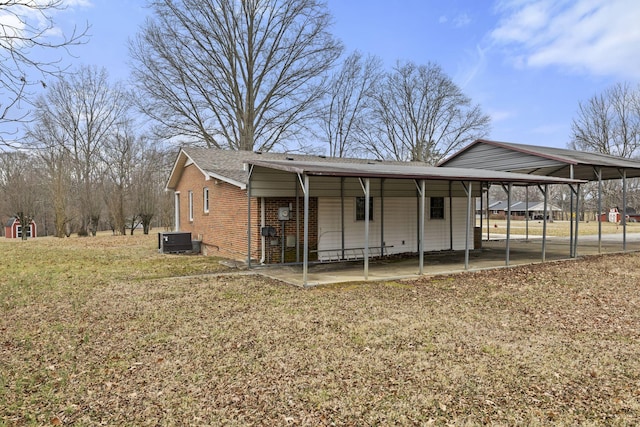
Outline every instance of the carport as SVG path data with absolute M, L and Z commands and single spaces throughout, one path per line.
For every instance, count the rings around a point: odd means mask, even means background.
M 474 167 L 540 176 L 574 179 L 583 181 L 598 182 L 598 246 L 601 253 L 602 241 L 602 227 L 601 223 L 602 205 L 602 180 L 622 179 L 622 216 L 623 234 L 622 251 L 627 250 L 627 179 L 640 177 L 640 161 L 598 153 L 511 143 L 478 139 L 438 165 L 442 167 Z M 577 250 L 579 217 L 572 214 L 579 212 L 580 194 L 580 183 L 568 184 L 571 189 L 570 206 L 571 235 L 570 240 L 570 257 L 577 257 Z
M 303 209 L 302 285 L 308 286 L 309 256 L 309 197 L 321 197 L 330 195 L 344 197 L 345 182 L 353 189 L 358 187 L 365 199 L 363 265 L 362 278 L 369 281 L 369 261 L 371 257 L 369 233 L 369 201 L 373 184 L 382 198 L 400 194 L 410 194 L 418 198 L 419 213 L 418 230 L 418 274 L 424 274 L 425 244 L 425 201 L 430 189 L 448 189 L 449 199 L 462 196 L 466 197 L 464 268 L 468 270 L 471 245 L 469 239 L 475 220 L 473 198 L 479 196 L 489 184 L 500 185 L 509 190 L 513 186 L 537 186 L 545 196 L 545 208 L 547 203 L 548 184 L 561 184 L 577 186 L 585 182 L 578 179 L 507 172 L 503 171 L 450 167 L 430 167 L 413 164 L 386 164 L 374 161 L 367 163 L 342 163 L 270 160 L 248 160 L 247 198 L 248 202 L 248 261 L 251 269 L 251 199 L 260 197 L 303 197 Z M 508 221 L 505 260 L 505 265 L 509 266 L 510 240 L 510 226 Z M 545 261 L 546 227 L 543 232 L 541 260 Z M 384 230 L 384 220 L 380 225 Z

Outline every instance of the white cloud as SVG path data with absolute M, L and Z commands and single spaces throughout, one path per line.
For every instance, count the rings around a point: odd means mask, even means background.
M 468 14 L 464 13 L 461 13 L 454 18 L 453 22 L 455 27 L 457 28 L 464 27 L 470 24 L 471 23 L 471 19 Z
M 444 24 L 448 22 L 448 20 L 447 16 L 443 15 L 439 17 L 439 21 L 438 21 L 440 24 Z
M 490 36 L 494 43 L 504 47 L 515 66 L 530 67 L 558 66 L 570 71 L 598 75 L 610 75 L 622 77 L 640 78 L 640 56 L 638 51 L 640 44 L 640 26 L 638 22 L 640 15 L 640 2 L 636 0 L 501 0 L 496 5 L 496 11 L 501 17 L 498 26 L 491 32 Z

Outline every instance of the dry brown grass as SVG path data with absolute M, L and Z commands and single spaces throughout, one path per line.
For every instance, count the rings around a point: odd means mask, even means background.
M 547 236 L 570 237 L 570 221 L 555 221 L 547 223 Z M 598 235 L 598 221 L 592 221 L 586 222 L 582 220 L 578 226 L 579 235 Z M 617 234 L 622 235 L 624 227 L 616 223 L 602 222 L 601 225 L 602 234 Z M 490 220 L 489 225 L 490 233 L 506 234 L 507 220 Z M 522 220 L 511 220 L 511 234 L 525 235 L 527 228 L 526 221 Z M 543 233 L 543 222 L 538 220 L 532 220 L 528 222 L 529 235 L 541 236 Z M 629 222 L 627 225 L 627 233 L 640 233 L 640 223 L 633 223 Z M 487 227 L 487 223 L 483 221 L 483 236 L 486 237 Z M 476 226 L 480 225 L 478 220 Z
M 0 282 L 0 424 L 15 425 L 494 425 L 634 425 L 640 421 L 640 256 L 633 254 L 604 256 L 575 261 L 398 282 L 346 284 L 302 290 L 256 276 L 238 275 L 173 278 L 168 276 L 217 270 L 214 259 L 158 255 L 151 237 L 53 240 L 40 239 L 25 244 L 0 242 L 4 270 Z

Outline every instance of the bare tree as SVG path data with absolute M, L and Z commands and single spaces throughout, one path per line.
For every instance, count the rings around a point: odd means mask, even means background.
M 131 211 L 132 176 L 136 160 L 136 138 L 129 122 L 124 122 L 117 125 L 112 134 L 106 139 L 104 148 L 101 150 L 102 160 L 105 166 L 105 178 L 103 182 L 102 189 L 110 224 L 114 232 L 125 235 L 127 225 L 131 225 L 133 230 L 137 218 Z
M 328 31 L 330 20 L 325 4 L 317 0 L 152 0 L 151 4 L 156 16 L 147 22 L 131 46 L 131 52 L 134 62 L 134 78 L 142 95 L 137 99 L 145 101 L 141 106 L 146 114 L 160 124 L 161 134 L 167 138 L 181 136 L 204 142 L 207 146 L 246 150 L 269 150 L 278 144 L 283 144 L 307 121 L 320 94 L 319 77 L 326 73 L 341 53 L 341 46 Z
M 373 154 L 380 158 L 389 158 L 397 160 L 424 162 L 428 164 L 435 164 L 461 146 L 487 134 L 489 129 L 490 118 L 481 112 L 480 106 L 474 104 L 436 64 L 419 65 L 409 62 L 402 64 L 397 64 L 393 71 L 387 74 L 382 83 L 372 94 L 376 105 L 374 109 L 376 128 L 371 131 L 369 148 Z
M 580 102 L 577 116 L 572 123 L 572 139 L 570 144 L 571 148 L 584 151 L 591 151 L 628 158 L 638 157 L 640 153 L 640 86 L 633 88 L 627 83 L 619 83 L 606 90 L 601 94 L 593 96 L 586 102 Z
M 30 104 L 34 88 L 45 85 L 46 78 L 63 76 L 65 69 L 61 57 L 52 57 L 50 52 L 61 51 L 68 53 L 68 47 L 86 42 L 87 26 L 79 31 L 76 27 L 68 36 L 54 36 L 56 27 L 53 17 L 56 13 L 65 9 L 64 0 L 0 0 L 0 125 L 16 124 L 15 130 L 3 129 L 0 133 L 0 145 L 12 145 L 7 136 L 17 132 L 19 124 L 27 120 L 29 113 L 21 107 L 23 103 Z M 47 60 L 41 58 L 53 58 Z
M 48 90 L 45 96 L 40 96 L 36 102 L 35 121 L 29 131 L 31 143 L 36 147 L 55 146 L 65 151 L 71 159 L 73 166 L 73 177 L 80 221 L 80 234 L 90 233 L 95 234 L 103 206 L 99 185 L 103 178 L 108 162 L 105 162 L 104 151 L 109 141 L 123 123 L 127 121 L 131 102 L 129 94 L 118 84 L 110 85 L 106 70 L 93 67 L 82 67 L 78 72 L 54 83 Z
M 152 220 L 156 216 L 161 216 L 164 202 L 167 200 L 172 208 L 173 195 L 164 191 L 167 177 L 173 164 L 174 153 L 170 153 L 160 147 L 159 144 L 154 144 L 141 138 L 140 143 L 140 149 L 133 176 L 133 208 L 143 228 L 143 233 L 148 235 Z
M 41 196 L 40 186 L 41 186 L 34 169 L 32 160 L 27 153 L 15 151 L 0 154 L 0 191 L 4 199 L 5 213 L 18 219 L 22 228 L 22 239 L 26 240 L 28 236 L 26 230 L 35 218 L 38 207 L 38 200 Z
M 356 154 L 362 145 L 362 131 L 368 128 L 367 120 L 371 115 L 371 91 L 377 85 L 382 73 L 380 59 L 372 56 L 364 58 L 362 54 L 356 51 L 345 59 L 340 70 L 332 76 L 328 83 L 327 96 L 327 104 L 322 106 L 320 126 L 323 134 L 322 138 L 329 142 L 329 157 L 343 157 Z
M 594 96 L 587 101 L 579 103 L 577 117 L 572 120 L 572 137 L 569 147 L 576 150 L 595 152 L 627 158 L 638 158 L 640 154 L 640 85 L 634 88 L 628 83 L 617 83 L 600 94 Z M 602 183 L 602 202 L 604 207 L 609 208 L 617 207 L 622 211 L 620 196 L 622 192 L 622 182 L 618 180 L 609 180 Z M 638 180 L 633 179 L 627 181 L 627 209 L 639 207 L 636 202 L 638 198 Z M 587 196 L 596 199 L 598 192 L 598 184 L 584 185 L 584 191 Z

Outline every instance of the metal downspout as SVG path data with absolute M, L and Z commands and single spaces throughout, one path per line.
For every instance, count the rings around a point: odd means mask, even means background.
M 259 262 L 260 264 L 264 264 L 266 257 L 266 237 L 261 235 L 261 257 Z M 265 226 L 266 213 L 265 212 L 265 199 L 263 196 L 260 200 L 261 210 L 260 214 L 261 216 L 261 220 L 260 218 L 261 224 L 261 228 Z
M 248 246 L 247 247 L 247 265 L 250 270 L 251 267 L 251 247 L 252 241 L 251 236 L 252 232 L 251 227 L 251 182 L 253 167 L 253 165 L 251 165 L 248 172 L 247 189 L 247 241 Z

